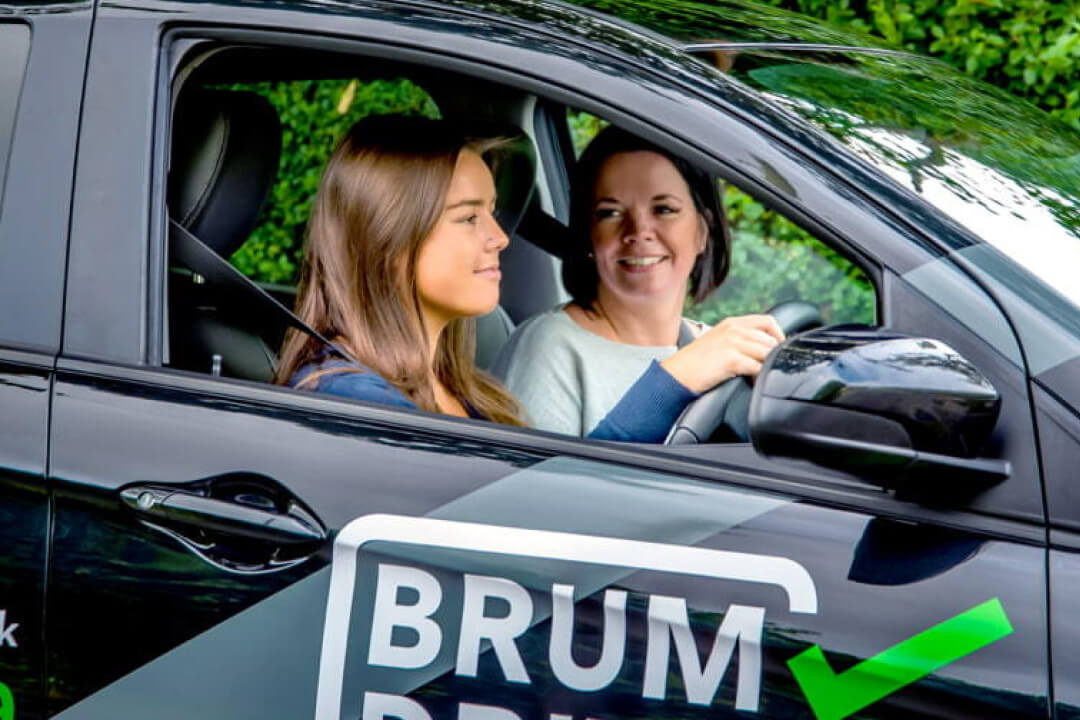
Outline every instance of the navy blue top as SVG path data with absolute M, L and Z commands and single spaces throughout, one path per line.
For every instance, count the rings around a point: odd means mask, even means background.
M 661 443 L 683 409 L 698 395 L 681 384 L 657 362 L 653 362 L 613 408 L 587 436 L 594 439 L 647 443 Z M 296 386 L 313 372 L 340 367 L 344 372 L 329 373 L 317 379 L 313 385 L 305 388 L 324 393 L 392 406 L 417 409 L 417 405 L 379 374 L 370 369 L 339 358 L 335 358 L 305 365 L 290 378 L 289 385 Z M 484 419 L 471 408 L 467 408 L 471 418 Z

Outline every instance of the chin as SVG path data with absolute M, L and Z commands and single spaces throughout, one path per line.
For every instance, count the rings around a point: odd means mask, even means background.
M 491 301 L 487 301 L 465 304 L 460 309 L 460 317 L 477 317 L 485 315 L 493 311 L 498 304 L 498 297 Z
M 685 288 L 688 282 L 677 283 L 664 281 L 663 283 L 651 283 L 632 286 L 622 286 L 617 294 L 627 298 L 632 298 L 636 300 L 641 300 L 664 297 L 668 296 L 679 291 L 679 288 Z

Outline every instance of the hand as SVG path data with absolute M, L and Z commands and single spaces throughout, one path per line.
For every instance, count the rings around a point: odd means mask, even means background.
M 753 377 L 760 372 L 764 359 L 773 348 L 784 340 L 784 334 L 777 322 L 770 314 L 729 317 L 660 363 L 676 380 L 695 393 L 703 393 L 722 382 L 738 375 Z

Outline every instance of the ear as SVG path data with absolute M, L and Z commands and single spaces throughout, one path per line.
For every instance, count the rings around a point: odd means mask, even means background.
M 700 255 L 705 252 L 709 237 L 709 224 L 704 216 L 699 211 L 698 216 L 697 250 L 697 254 Z

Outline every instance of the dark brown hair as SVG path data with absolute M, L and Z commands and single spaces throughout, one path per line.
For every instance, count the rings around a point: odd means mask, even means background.
M 299 286 L 296 314 L 311 327 L 338 343 L 352 358 L 383 377 L 422 409 L 438 412 L 431 380 L 432 373 L 462 404 L 491 421 L 521 425 L 519 404 L 497 381 L 474 367 L 475 323 L 471 317 L 453 320 L 441 334 L 431 368 L 416 282 L 416 264 L 420 250 L 439 220 L 459 154 L 466 149 L 482 154 L 495 142 L 470 140 L 463 132 L 442 121 L 402 116 L 373 116 L 355 123 L 341 140 L 325 168 L 308 224 L 306 245 Z M 320 341 L 296 330 L 286 336 L 275 381 L 283 385 L 302 367 L 318 359 L 326 350 Z M 335 368 L 313 374 L 312 378 L 349 369 Z
M 679 157 L 635 135 L 610 125 L 600 132 L 591 142 L 577 163 L 571 188 L 570 231 L 570 247 L 563 258 L 562 272 L 563 284 L 575 304 L 590 310 L 596 298 L 599 279 L 594 261 L 590 256 L 592 252 L 591 229 L 595 184 L 601 168 L 610 157 L 618 154 L 646 151 L 656 153 L 668 159 L 675 167 L 688 185 L 695 208 L 704 218 L 708 228 L 708 238 L 705 249 L 691 270 L 689 291 L 694 303 L 703 300 L 721 284 L 728 273 L 731 243 L 728 225 L 720 203 L 717 182 L 707 174 Z

